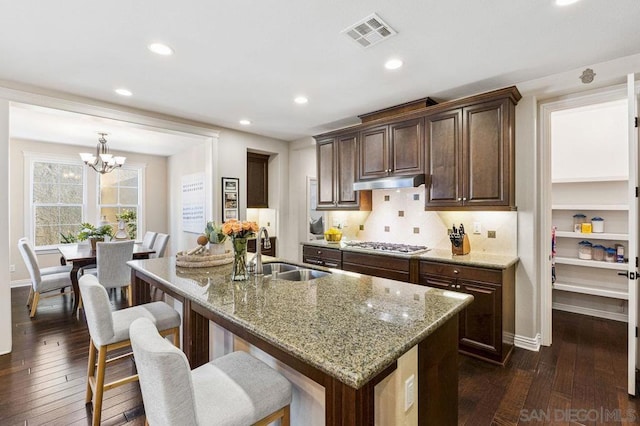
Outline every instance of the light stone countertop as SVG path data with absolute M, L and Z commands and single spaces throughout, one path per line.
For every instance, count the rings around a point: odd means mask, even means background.
M 417 258 L 420 260 L 428 260 L 454 264 L 487 268 L 494 269 L 505 269 L 517 263 L 520 259 L 516 256 L 494 254 L 483 252 L 471 251 L 468 255 L 461 255 L 453 256 L 450 250 L 434 249 L 430 249 L 426 252 L 414 254 L 408 254 L 379 251 L 375 251 L 346 246 L 344 242 L 336 243 L 330 243 L 323 240 L 315 240 L 313 241 L 301 242 L 302 245 L 309 245 L 318 247 L 338 249 L 344 251 L 348 251 L 403 258 Z
M 245 282 L 231 282 L 231 265 L 206 268 L 177 268 L 173 257 L 144 260 L 134 260 L 127 263 L 134 269 L 145 273 L 168 286 L 184 297 L 244 328 L 268 342 L 354 388 L 358 389 L 473 301 L 473 296 L 380 278 L 334 270 L 332 274 L 309 281 L 284 281 L 271 276 L 253 277 Z M 265 257 L 265 263 L 275 258 Z

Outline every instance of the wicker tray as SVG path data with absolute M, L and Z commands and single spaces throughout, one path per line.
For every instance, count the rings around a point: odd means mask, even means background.
M 227 264 L 233 262 L 233 253 L 229 250 L 222 254 L 212 254 L 207 250 L 199 254 L 188 255 L 184 252 L 178 252 L 176 256 L 176 265 L 181 267 L 194 268 L 209 267 Z

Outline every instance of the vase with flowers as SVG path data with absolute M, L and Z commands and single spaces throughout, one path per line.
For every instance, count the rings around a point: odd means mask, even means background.
M 88 239 L 90 241 L 92 250 L 96 250 L 96 243 L 105 240 L 103 239 L 107 236 L 111 237 L 113 232 L 111 225 L 107 224 L 97 227 L 89 223 L 81 223 L 81 229 L 77 236 L 78 241 L 83 241 Z
M 223 233 L 231 238 L 234 254 L 234 259 L 232 273 L 232 280 L 237 281 L 241 281 L 249 278 L 246 265 L 247 240 L 255 235 L 258 230 L 258 226 L 256 222 L 246 221 L 240 221 L 233 219 L 225 222 L 222 226 Z

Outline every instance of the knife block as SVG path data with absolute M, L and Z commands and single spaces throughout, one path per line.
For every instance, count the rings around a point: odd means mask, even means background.
M 461 238 L 458 238 L 452 241 L 452 255 L 467 255 L 470 251 L 470 246 L 469 239 L 467 234 L 463 234 Z

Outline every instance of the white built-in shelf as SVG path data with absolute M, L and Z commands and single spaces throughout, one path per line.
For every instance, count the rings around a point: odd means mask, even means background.
M 626 263 L 609 262 L 592 260 L 587 260 L 575 258 L 561 257 L 555 257 L 555 264 L 564 264 L 578 266 L 583 266 L 595 268 L 623 271 L 627 270 L 628 264 Z
M 551 183 L 588 183 L 611 182 L 621 182 L 629 180 L 628 176 L 604 176 L 602 177 L 585 177 L 565 178 L 561 178 L 553 179 Z
M 556 231 L 556 236 L 559 237 L 569 238 L 584 239 L 608 240 L 625 241 L 629 239 L 629 234 L 613 233 L 583 233 L 567 231 Z
M 578 284 L 557 282 L 553 284 L 553 288 L 556 290 L 600 296 L 618 299 L 628 300 L 628 292 L 589 284 Z
M 616 210 L 620 211 L 629 210 L 629 204 L 555 204 L 551 206 L 553 210 L 567 210 L 590 211 L 595 211 L 599 210 L 608 211 Z

